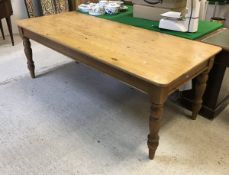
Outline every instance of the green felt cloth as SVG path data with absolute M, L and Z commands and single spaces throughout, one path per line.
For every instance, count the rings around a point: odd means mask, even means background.
M 109 14 L 102 15 L 97 17 L 101 18 L 106 19 L 113 21 L 119 22 L 125 24 L 150 30 L 168 34 L 173 35 L 180 37 L 189 39 L 194 40 L 199 38 L 218 29 L 222 27 L 224 25 L 215 22 L 203 21 L 199 21 L 199 27 L 197 32 L 193 33 L 187 33 L 172 31 L 158 28 L 159 24 L 159 22 L 158 21 L 154 21 L 138 18 L 134 18 L 133 15 L 133 6 L 129 5 L 128 4 L 128 9 L 126 12 L 122 12 L 116 15 L 107 15 Z

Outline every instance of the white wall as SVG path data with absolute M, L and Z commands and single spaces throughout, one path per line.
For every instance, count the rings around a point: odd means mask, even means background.
M 15 15 L 17 19 L 27 18 L 27 14 L 25 5 L 23 0 L 11 0 L 14 13 L 14 15 Z

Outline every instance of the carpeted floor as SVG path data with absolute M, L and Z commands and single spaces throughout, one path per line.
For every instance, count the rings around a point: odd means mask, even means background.
M 211 121 L 199 116 L 195 122 L 186 117 L 191 113 L 168 101 L 166 104 L 164 118 L 160 133 L 160 144 L 156 154 L 155 160 L 151 161 L 147 159 L 148 151 L 146 143 L 146 137 L 148 132 L 149 101 L 147 96 L 125 85 L 114 79 L 85 66 L 74 62 L 70 59 L 38 44 L 33 41 L 34 58 L 38 77 L 32 81 L 28 73 L 21 40 L 16 36 L 16 46 L 12 47 L 5 41 L 0 41 L 0 175 L 36 175 L 40 174 L 51 175 L 127 175 L 227 175 L 229 171 L 229 106 L 216 119 Z

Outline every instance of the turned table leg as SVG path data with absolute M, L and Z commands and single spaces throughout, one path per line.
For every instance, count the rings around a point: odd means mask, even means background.
M 212 58 L 209 63 L 209 66 L 207 70 L 202 73 L 198 76 L 197 75 L 195 86 L 195 95 L 193 103 L 192 112 L 192 116 L 190 117 L 194 120 L 195 120 L 202 106 L 202 104 L 203 100 L 202 100 L 204 93 L 206 89 L 208 78 L 209 73 L 211 70 L 213 66 L 214 62 L 214 58 Z
M 208 75 L 208 71 L 205 71 L 196 78 L 195 89 L 195 95 L 193 103 L 192 116 L 191 118 L 194 120 L 195 120 L 202 106 L 202 102 L 203 102 L 202 98 L 205 91 L 207 85 Z
M 149 130 L 150 132 L 148 136 L 148 142 L 147 142 L 149 150 L 149 159 L 153 159 L 157 148 L 159 144 L 159 137 L 158 133 L 159 133 L 161 119 L 163 111 L 163 104 L 152 104 L 151 109 L 151 111 L 149 119 Z
M 25 56 L 26 54 L 28 68 L 30 72 L 31 77 L 34 78 L 35 78 L 35 69 L 34 62 L 32 58 L 32 53 L 31 44 L 28 38 L 24 37 L 23 36 L 23 41 Z

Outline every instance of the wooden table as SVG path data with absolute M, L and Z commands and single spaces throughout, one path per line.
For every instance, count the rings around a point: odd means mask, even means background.
M 149 119 L 149 133 L 148 138 L 149 158 L 153 160 L 159 141 L 159 137 L 158 133 L 164 104 L 169 94 L 173 92 L 182 85 L 197 76 L 196 93 L 195 99 L 193 107 L 192 119 L 195 119 L 201 107 L 202 99 L 208 77 L 208 74 L 213 64 L 214 56 L 221 51 L 220 47 L 214 46 L 199 42 L 179 38 L 126 25 L 74 12 L 69 12 L 61 14 L 30 19 L 22 20 L 18 22 L 19 29 L 24 45 L 24 49 L 27 59 L 28 66 L 32 78 L 35 78 L 34 67 L 30 39 L 34 40 L 63 54 L 113 77 L 148 94 L 151 101 L 151 113 Z

